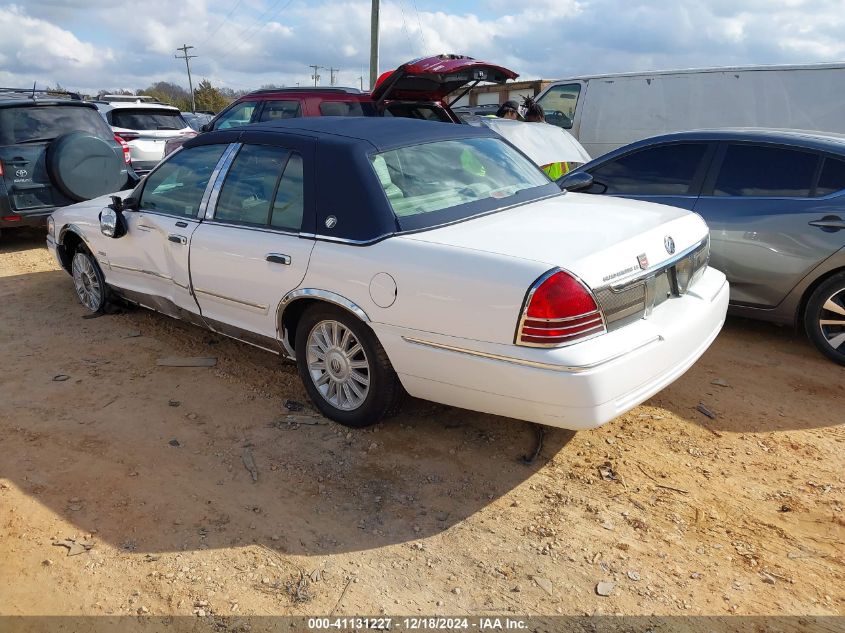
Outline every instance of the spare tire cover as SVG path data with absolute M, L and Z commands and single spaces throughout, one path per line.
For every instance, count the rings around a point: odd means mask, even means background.
M 46 157 L 49 174 L 58 188 L 70 198 L 79 201 L 87 200 L 120 190 L 126 178 L 126 174 L 122 173 L 123 165 L 122 151 L 119 155 L 110 143 L 85 132 L 71 132 L 55 139 L 49 146 Z

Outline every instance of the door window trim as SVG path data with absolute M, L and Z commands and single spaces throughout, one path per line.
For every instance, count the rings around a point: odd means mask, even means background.
M 209 197 L 205 201 L 205 211 L 201 218 L 205 221 L 212 224 L 234 228 L 306 238 L 313 238 L 302 232 L 302 227 L 297 231 L 275 227 L 269 224 L 269 217 L 267 224 L 243 223 L 217 219 L 215 216 L 218 199 L 226 178 L 240 150 L 247 143 L 237 142 L 231 144 L 222 157 L 215 174 L 210 178 L 211 189 L 207 191 Z M 274 200 L 291 156 L 297 151 L 281 146 L 269 145 L 287 153 L 285 164 L 274 186 L 273 196 Z M 272 218 L 273 204 L 271 204 L 270 213 Z M 261 145 L 256 142 L 251 145 Z

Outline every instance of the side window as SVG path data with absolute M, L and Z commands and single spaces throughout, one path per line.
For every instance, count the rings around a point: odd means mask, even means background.
M 270 101 L 266 102 L 258 120 L 262 122 L 269 121 L 273 121 L 301 117 L 301 105 L 299 100 L 286 100 L 284 101 Z
M 771 146 L 742 145 L 736 144 L 728 147 L 714 186 L 713 196 L 724 196 L 805 197 L 809 196 L 817 164 L 820 157 L 815 153 L 794 150 Z
M 375 116 L 375 111 L 371 105 L 366 103 L 354 101 L 324 101 L 320 103 L 319 109 L 322 116 L 337 116 L 350 117 Z
M 816 196 L 823 196 L 840 191 L 845 190 L 845 160 L 834 159 L 830 157 L 826 157 L 820 176 L 816 191 Z
M 589 191 L 596 193 L 640 195 L 687 195 L 706 151 L 707 143 L 679 143 L 646 149 L 622 156 L 590 171 L 595 181 Z
M 214 219 L 225 222 L 259 225 L 267 225 L 269 221 L 271 206 L 279 179 L 288 156 L 288 151 L 278 147 L 255 145 L 243 145 L 227 174 L 218 198 Z
M 180 151 L 167 160 L 157 169 L 148 175 L 144 184 L 139 205 L 141 209 L 177 216 L 196 217 L 206 187 L 213 171 L 227 145 L 217 144 L 198 146 Z
M 271 220 L 271 226 L 286 230 L 297 231 L 301 229 L 304 206 L 303 163 L 300 154 L 292 153 L 285 168 L 283 176 L 279 184 L 274 201 Z
M 546 122 L 568 129 L 572 126 L 582 85 L 576 83 L 552 86 L 539 101 L 544 110 Z
M 249 124 L 251 120 L 258 103 L 254 101 L 248 102 L 241 102 L 222 114 L 214 124 L 214 129 L 218 130 L 241 126 Z

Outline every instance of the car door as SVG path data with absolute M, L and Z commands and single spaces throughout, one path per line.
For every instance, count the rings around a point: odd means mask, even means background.
M 127 291 L 129 298 L 168 314 L 184 318 L 197 314 L 199 309 L 191 293 L 188 260 L 190 240 L 200 221 L 199 212 L 203 205 L 212 175 L 228 144 L 210 144 L 183 149 L 174 154 L 145 178 L 137 202 L 137 210 L 124 212 L 128 231 L 121 238 L 109 240 L 107 254 L 110 270 L 110 282 Z
M 703 180 L 715 150 L 715 144 L 700 141 L 667 143 L 635 150 L 610 159 L 587 170 L 593 177 L 593 184 L 585 192 L 604 194 L 636 199 L 679 207 L 692 210 L 695 205 Z
M 284 295 L 297 287 L 305 275 L 315 240 L 301 235 L 303 217 L 313 213 L 313 180 L 310 170 L 313 162 L 314 144 L 311 139 L 290 140 L 285 146 L 246 142 L 237 146 L 237 153 L 229 169 L 217 178 L 203 224 L 193 234 L 190 258 L 193 289 L 205 321 L 218 331 L 278 352 L 277 309 Z
M 845 245 L 845 197 L 845 162 L 842 157 L 829 156 L 813 150 L 773 144 L 724 143 L 718 152 L 694 210 L 704 217 L 711 229 L 711 264 L 726 274 L 731 284 L 731 299 L 734 303 L 765 307 L 776 306 L 817 265 Z

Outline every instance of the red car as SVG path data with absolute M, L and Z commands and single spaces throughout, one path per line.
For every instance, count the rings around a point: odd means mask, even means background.
M 517 78 L 518 74 L 508 69 L 465 56 L 445 54 L 411 61 L 380 76 L 373 91 L 368 93 L 352 88 L 280 88 L 257 90 L 242 96 L 200 129 L 204 132 L 232 128 L 253 123 L 300 117 L 325 116 L 394 116 L 446 122 L 462 123 L 450 106 L 479 82 L 502 83 Z M 185 139 L 174 139 L 167 143 L 166 150 L 168 154 L 180 146 Z M 462 88 L 466 89 L 449 103 L 446 97 Z

